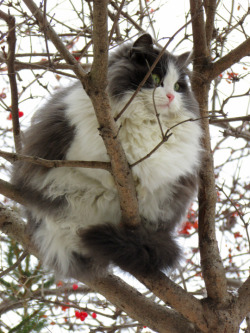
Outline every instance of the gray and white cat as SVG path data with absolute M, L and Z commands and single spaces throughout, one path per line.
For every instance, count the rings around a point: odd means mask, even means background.
M 82 274 L 88 275 L 113 264 L 131 273 L 150 273 L 157 269 L 163 270 L 174 266 L 180 255 L 180 249 L 175 239 L 176 228 L 182 221 L 197 189 L 197 177 L 201 155 L 200 139 L 202 132 L 198 121 L 180 123 L 191 118 L 199 118 L 198 106 L 187 81 L 186 68 L 187 54 L 177 57 L 165 52 L 154 69 L 152 74 L 118 121 L 120 139 L 129 163 L 132 164 L 146 155 L 161 142 L 162 136 L 156 114 L 157 112 L 164 132 L 169 128 L 176 125 L 171 131 L 172 135 L 151 156 L 132 168 L 137 194 L 142 225 L 132 230 L 121 225 L 121 214 L 117 192 L 112 175 L 105 170 L 78 168 L 56 168 L 50 169 L 26 162 L 19 161 L 14 165 L 12 181 L 21 191 L 29 203 L 27 213 L 29 229 L 47 267 L 51 267 L 64 276 L 78 277 Z M 48 103 L 36 112 L 31 125 L 25 134 L 23 154 L 41 157 L 45 159 L 61 160 L 110 161 L 103 142 L 99 134 L 96 116 L 90 99 L 79 83 L 55 94 Z M 120 47 L 110 55 L 108 74 L 108 91 L 114 117 L 119 113 L 143 79 L 159 53 L 159 49 L 154 46 L 150 34 L 144 34 L 133 43 L 128 43 Z

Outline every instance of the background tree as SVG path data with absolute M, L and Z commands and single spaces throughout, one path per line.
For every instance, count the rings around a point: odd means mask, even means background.
M 173 3 L 144 0 L 86 1 L 53 3 L 28 0 L 16 1 L 2 0 L 0 12 L 1 24 L 1 82 L 0 95 L 1 117 L 0 134 L 2 149 L 0 190 L 1 196 L 0 214 L 2 270 L 0 274 L 1 289 L 0 294 L 1 332 L 56 332 L 59 327 L 63 331 L 120 332 L 137 332 L 151 330 L 164 333 L 193 332 L 234 333 L 239 331 L 241 322 L 246 318 L 240 330 L 249 333 L 250 291 L 249 264 L 249 226 L 247 163 L 249 148 L 249 67 L 250 45 L 248 20 L 250 12 L 250 3 L 237 1 L 191 0 L 180 25 L 169 35 L 170 28 L 161 28 L 159 37 L 157 24 L 162 13 L 166 14 Z M 18 204 L 26 205 L 22 196 L 8 181 L 10 163 L 18 159 L 24 159 L 51 167 L 59 167 L 62 162 L 46 161 L 32 157 L 20 155 L 21 133 L 32 113 L 41 102 L 41 96 L 51 93 L 52 89 L 78 79 L 92 100 L 111 162 L 107 165 L 81 161 L 72 162 L 75 166 L 107 168 L 115 177 L 125 224 L 134 226 L 140 223 L 134 186 L 130 170 L 121 146 L 116 138 L 117 129 L 115 120 L 111 117 L 108 98 L 105 92 L 107 70 L 108 50 L 146 30 L 153 35 L 157 45 L 177 52 L 184 48 L 193 49 L 193 73 L 191 83 L 200 107 L 202 117 L 204 156 L 200 176 L 199 202 L 191 207 L 180 233 L 185 250 L 186 262 L 182 262 L 181 268 L 167 277 L 161 271 L 149 276 L 136 276 L 146 290 L 133 279 L 130 285 L 120 272 L 102 279 L 96 279 L 87 285 L 82 281 L 63 281 L 42 270 L 36 250 L 29 238 Z

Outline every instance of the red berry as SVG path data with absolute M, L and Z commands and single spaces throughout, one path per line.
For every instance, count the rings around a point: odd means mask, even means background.
M 21 118 L 24 114 L 22 111 L 18 111 L 18 117 Z M 12 120 L 12 116 L 11 112 L 10 112 L 7 118 L 7 120 Z
M 80 312 L 79 311 L 75 311 L 75 316 L 76 318 L 80 318 Z
M 78 285 L 77 284 L 73 284 L 72 286 L 73 290 L 77 290 L 78 289 Z

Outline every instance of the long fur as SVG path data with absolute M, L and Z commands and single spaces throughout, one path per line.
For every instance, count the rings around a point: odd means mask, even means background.
M 143 274 L 152 273 L 158 269 L 167 269 L 173 266 L 177 257 L 180 255 L 180 249 L 173 236 L 169 230 L 157 230 L 153 232 L 142 225 L 135 229 L 129 229 L 126 227 L 108 223 L 94 226 L 79 233 L 84 243 L 89 249 L 90 256 L 96 259 L 100 262 L 106 259 L 110 260 L 124 270 L 132 273 L 141 273 Z
M 185 66 L 185 57 L 176 57 L 166 51 L 152 73 L 161 77 L 161 83 L 156 87 L 152 75 L 117 122 L 120 129 L 119 136 L 129 163 L 132 164 L 151 152 L 162 140 L 162 134 L 157 120 L 159 116 L 164 133 L 171 127 L 169 139 L 156 150 L 151 156 L 132 168 L 137 194 L 140 214 L 142 218 L 142 225 L 134 231 L 122 226 L 120 206 L 116 188 L 112 175 L 105 170 L 78 168 L 57 168 L 51 169 L 20 161 L 16 162 L 13 171 L 12 181 L 23 193 L 29 204 L 27 211 L 30 232 L 42 256 L 45 266 L 54 268 L 60 275 L 69 276 L 103 274 L 110 264 L 119 265 L 124 271 L 145 273 L 160 269 L 169 269 L 177 263 L 180 256 L 180 250 L 176 240 L 176 229 L 183 219 L 187 209 L 197 189 L 197 174 L 199 169 L 201 152 L 200 139 L 202 132 L 198 121 L 186 121 L 199 117 L 198 105 L 189 86 Z M 88 160 L 109 161 L 109 157 L 98 131 L 98 125 L 91 101 L 79 83 L 57 93 L 35 114 L 30 127 L 25 134 L 23 154 L 37 156 L 47 159 Z M 108 89 L 113 115 L 117 115 L 125 105 L 144 77 L 161 50 L 154 47 L 150 36 L 146 33 L 134 42 L 119 47 L 110 55 L 108 75 Z M 167 94 L 174 94 L 174 99 L 170 104 Z M 173 90 L 177 81 L 180 88 L 178 91 Z

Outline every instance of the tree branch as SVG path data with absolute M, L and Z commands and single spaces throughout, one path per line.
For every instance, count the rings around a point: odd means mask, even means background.
M 64 72 L 58 71 L 61 70 L 74 70 L 74 66 L 66 63 L 67 64 L 58 62 L 60 61 L 53 62 L 53 67 L 50 67 L 50 65 L 48 61 L 30 62 L 29 63 L 16 60 L 14 61 L 14 65 L 15 71 L 17 71 L 26 69 L 41 70 L 46 70 L 62 75 L 74 78 L 76 78 L 76 76 L 75 75 Z M 91 67 L 91 64 L 81 64 L 81 66 L 85 72 L 89 71 Z M 7 59 L 5 59 L 0 53 L 0 61 L 4 63 L 7 63 Z M 78 55 L 78 52 L 73 55 Z
M 122 1 L 118 9 L 115 17 L 113 23 L 109 36 L 109 42 L 113 41 L 112 40 L 113 34 L 115 30 L 117 27 L 118 23 L 122 10 L 123 6 L 124 7 L 126 0 L 122 0 Z
M 250 132 L 246 130 L 244 131 L 243 131 L 241 126 L 240 126 L 237 128 L 230 126 L 229 122 L 240 121 L 244 122 L 250 120 L 250 116 L 243 116 L 241 117 L 226 118 L 218 119 L 211 118 L 209 121 L 210 124 L 217 126 L 225 130 L 223 132 L 224 137 L 231 136 L 238 138 L 242 138 L 246 140 L 246 141 L 250 141 Z
M 212 39 L 214 28 L 214 21 L 216 10 L 216 0 L 205 0 L 204 3 L 206 14 L 206 26 L 205 24 L 206 37 L 207 47 L 210 48 L 210 44 Z
M 21 262 L 25 259 L 28 253 L 27 251 L 23 251 L 23 252 L 15 263 L 9 267 L 5 270 L 1 272 L 0 273 L 0 278 L 1 278 L 5 275 L 12 271 L 13 270 L 17 267 L 18 267 Z
M 193 43 L 194 43 L 193 47 L 194 57 L 196 60 L 196 65 L 203 66 L 203 62 L 207 59 L 206 58 L 209 54 L 206 37 L 205 26 L 203 11 L 203 5 L 201 0 L 190 0 L 190 6 L 192 22 L 193 38 Z
M 210 120 L 209 118 L 209 123 L 212 124 L 222 123 L 222 124 L 230 122 L 238 121 L 242 121 L 242 122 L 246 121 L 250 121 L 250 115 L 245 116 L 236 117 L 228 118 L 213 118 L 212 116 Z
M 168 278 L 167 276 L 160 272 L 156 272 L 154 275 L 146 277 L 137 275 L 136 278 L 146 286 L 150 290 L 157 296 L 167 304 L 168 304 L 181 314 L 188 320 L 193 323 L 203 332 L 207 332 L 208 325 L 204 317 L 204 311 L 202 305 L 199 300 L 198 300 Z
M 16 152 L 20 152 L 22 146 L 21 142 L 20 131 L 18 103 L 18 92 L 16 79 L 15 66 L 14 67 L 15 55 L 16 38 L 15 31 L 15 18 L 12 16 L 7 14 L 0 10 L 0 18 L 6 21 L 8 25 L 8 29 L 9 29 L 7 38 L 8 46 L 8 53 L 7 57 L 8 73 L 10 85 L 11 95 L 11 112 L 12 116 L 13 132 Z
M 91 281 L 88 285 L 102 294 L 111 302 L 127 313 L 131 317 L 146 325 L 157 332 L 166 333 L 187 333 L 196 332 L 190 323 L 174 311 L 159 305 L 144 296 L 119 278 L 118 277 L 109 275 L 109 276 Z
M 22 205 L 27 205 L 27 203 L 25 199 L 23 198 L 23 194 L 16 189 L 15 186 L 1 179 L 0 180 L 0 193 L 6 197 Z
M 201 258 L 201 263 L 203 275 L 206 286 L 208 297 L 220 303 L 224 303 L 228 301 L 229 297 L 227 290 L 227 285 L 224 268 L 220 256 L 218 246 L 216 239 L 215 226 L 215 207 L 217 199 L 215 188 L 214 176 L 213 159 L 211 152 L 209 126 L 209 121 L 206 117 L 208 116 L 208 101 L 209 83 L 203 74 L 210 66 L 210 57 L 206 42 L 205 27 L 203 15 L 203 11 L 201 11 L 201 1 L 190 0 L 191 14 L 193 18 L 192 23 L 194 43 L 194 61 L 193 63 L 195 75 L 192 79 L 192 86 L 201 111 L 201 116 L 205 118 L 201 121 L 204 133 L 202 142 L 204 150 L 202 165 L 200 171 L 199 207 L 199 243 Z
M 118 128 L 111 114 L 111 110 L 108 97 L 106 92 L 107 80 L 108 52 L 107 10 L 108 1 L 106 0 L 101 2 L 97 0 L 94 0 L 93 23 L 93 33 L 94 59 L 91 71 L 89 77 L 88 84 L 85 88 L 92 101 L 100 127 L 99 130 L 108 152 L 110 158 L 112 170 L 118 191 L 119 200 L 122 213 L 122 222 L 128 226 L 135 227 L 140 223 L 139 210 L 136 196 L 136 192 L 131 171 L 121 144 L 117 136 L 118 132 Z
M 0 230 L 13 239 L 22 245 L 22 247 L 30 253 L 34 254 L 37 257 L 39 257 L 38 252 L 30 238 L 30 237 L 26 228 L 26 223 L 18 216 L 19 215 L 9 208 L 4 207 L 1 203 L 0 206 Z
M 241 316 L 242 320 L 243 320 L 246 315 L 250 312 L 250 275 L 248 278 L 238 290 L 238 294 L 239 296 L 236 304 L 235 307 L 239 312 Z
M 240 61 L 243 57 L 250 56 L 250 38 L 247 39 L 237 47 L 221 58 L 216 62 L 212 64 L 211 65 L 207 70 L 207 76 L 209 81 L 211 81 L 216 78 L 220 74 L 236 63 Z
M 4 158 L 12 163 L 19 160 L 24 161 L 42 166 L 49 168 L 68 167 L 78 167 L 87 168 L 102 169 L 111 172 L 111 166 L 109 162 L 93 161 L 85 161 L 63 160 L 48 160 L 34 156 L 29 156 L 25 155 L 6 152 L 0 150 L 0 156 Z

